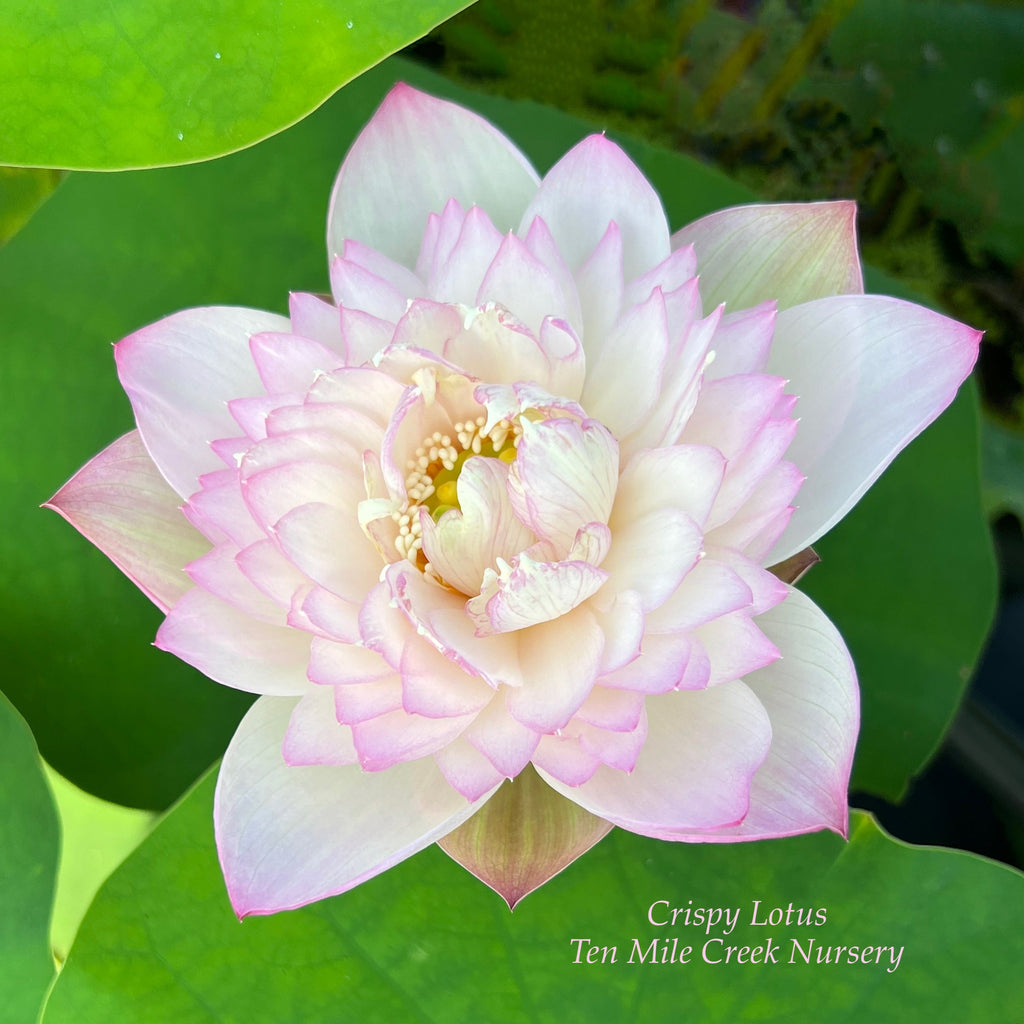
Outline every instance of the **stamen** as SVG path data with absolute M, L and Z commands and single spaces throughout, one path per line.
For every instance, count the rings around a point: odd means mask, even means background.
M 487 416 L 479 415 L 475 419 L 455 422 L 452 435 L 435 431 L 416 448 L 408 461 L 405 482 L 408 501 L 391 515 L 398 528 L 394 543 L 398 553 L 420 568 L 428 576 L 443 583 L 422 554 L 422 528 L 420 524 L 420 509 L 425 507 L 436 521 L 448 510 L 459 509 L 457 481 L 463 465 L 470 458 L 476 456 L 495 457 L 510 466 L 514 461 L 522 430 L 517 420 L 501 419 L 485 434 Z

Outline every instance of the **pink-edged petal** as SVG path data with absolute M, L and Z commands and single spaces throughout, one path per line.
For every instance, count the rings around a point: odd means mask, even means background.
M 354 765 L 288 766 L 282 757 L 282 744 L 296 701 L 277 698 L 259 699 L 239 726 L 221 765 L 215 798 L 214 819 L 218 850 L 232 905 L 240 917 L 289 909 L 345 891 L 421 850 L 458 826 L 480 806 L 483 800 L 471 803 L 449 786 L 432 759 L 400 764 L 385 772 L 367 774 Z
M 583 722 L 601 729 L 622 732 L 632 732 L 641 720 L 644 704 L 644 698 L 641 694 L 612 689 L 604 686 L 595 686 L 588 697 L 577 711 L 573 719 L 579 722 Z
M 390 660 L 397 655 L 399 662 L 409 627 L 466 673 L 481 678 L 492 688 L 505 684 L 515 687 L 523 683 L 516 635 L 499 634 L 478 638 L 465 611 L 465 599 L 430 582 L 406 561 L 391 564 L 385 571 L 383 582 L 372 591 L 364 603 L 360 619 L 363 638 L 367 645 L 383 651 Z
M 850 201 L 799 204 L 753 205 L 715 212 L 678 231 L 672 238 L 673 248 L 692 244 L 696 252 L 701 280 L 701 292 L 709 306 L 725 302 L 731 310 L 739 310 L 769 300 L 776 300 L 780 309 L 828 296 L 864 292 L 856 239 L 856 204 Z
M 708 352 L 723 311 L 720 306 L 707 317 L 689 323 L 678 340 L 674 341 L 667 357 L 659 396 L 646 421 L 625 441 L 620 439 L 624 459 L 644 448 L 652 448 L 679 443 L 682 432 L 699 398 L 703 368 L 707 365 Z M 682 285 L 681 291 L 690 292 L 692 285 Z M 674 296 L 666 296 L 666 301 L 672 300 Z
M 608 604 L 607 608 L 591 607 L 605 637 L 600 672 L 610 672 L 623 667 L 638 656 L 644 632 L 645 617 L 640 594 L 634 591 L 620 591 Z
M 344 346 L 341 334 L 340 312 L 337 306 L 317 295 L 301 292 L 294 292 L 289 295 L 289 313 L 292 332 L 318 342 L 339 353 L 344 353 Z
M 749 589 L 752 597 L 750 608 L 752 615 L 759 615 L 781 603 L 789 591 L 789 587 L 770 571 L 761 566 L 736 550 L 708 543 L 706 549 L 709 563 L 723 563 L 735 571 Z
M 480 595 L 467 602 L 467 610 L 480 636 L 519 630 L 540 623 L 558 619 L 595 594 L 608 578 L 609 573 L 585 561 L 539 562 L 523 553 L 514 566 L 502 564 L 500 575 L 488 569 Z
M 749 496 L 743 506 L 724 523 L 708 533 L 707 538 L 710 543 L 743 551 L 751 559 L 762 562 L 785 528 L 794 510 L 792 503 L 806 478 L 794 464 L 784 460 L 769 471 Z
M 340 312 L 340 328 L 346 363 L 352 367 L 361 367 L 370 362 L 391 342 L 396 324 L 360 310 L 343 308 Z
M 319 374 L 329 372 L 341 364 L 343 357 L 339 352 L 311 339 L 296 334 L 262 333 L 250 337 L 250 350 L 262 383 L 269 394 L 289 394 L 305 392 Z
M 239 551 L 235 558 L 236 565 L 251 583 L 280 607 L 290 611 L 296 592 L 308 584 L 307 578 L 286 559 L 273 541 L 266 539 L 251 544 Z
M 574 271 L 591 255 L 613 221 L 622 236 L 623 270 L 626 281 L 639 276 L 662 262 L 670 253 L 668 229 L 660 199 L 646 178 L 619 147 L 603 136 L 594 134 L 576 145 L 548 172 L 522 218 L 520 233 L 524 234 L 536 216 L 545 221 L 567 265 Z
M 323 686 L 336 687 L 349 687 L 382 680 L 394 676 L 395 670 L 378 652 L 356 645 L 333 642 L 321 637 L 314 637 L 311 644 L 308 671 L 309 681 Z
M 329 253 L 338 253 L 345 238 L 357 239 L 409 268 L 415 265 L 429 213 L 441 213 L 449 199 L 455 198 L 466 209 L 475 204 L 487 211 L 500 232 L 515 228 L 539 181 L 528 161 L 508 139 L 480 117 L 455 104 L 431 97 L 400 83 L 388 95 L 351 148 L 338 175 L 330 202 L 327 239 Z
M 900 451 L 945 409 L 976 362 L 981 333 L 927 309 L 900 300 L 881 296 L 846 296 L 811 302 L 779 313 L 768 370 L 789 379 L 788 391 L 799 396 L 800 428 L 786 455 L 808 477 L 799 495 L 799 505 L 781 539 L 773 548 L 767 564 L 780 561 L 812 544 L 847 512 Z
M 707 682 L 708 686 L 718 685 L 742 677 L 775 661 L 782 656 L 777 646 L 759 629 L 760 619 L 755 623 L 746 611 L 737 611 L 719 617 L 695 630 L 693 637 L 704 648 L 710 662 L 710 674 Z
M 475 305 L 482 280 L 502 244 L 504 235 L 496 229 L 485 211 L 475 206 L 467 211 L 454 244 L 442 259 L 435 260 L 427 283 L 428 295 L 442 303 L 460 303 L 468 306 Z
M 571 736 L 565 733 L 542 735 L 531 762 L 542 777 L 550 782 L 553 777 L 568 787 L 578 787 L 591 778 L 602 762 L 594 754 L 582 748 L 576 736 Z
M 282 744 L 282 757 L 289 766 L 314 765 L 356 765 L 359 759 L 352 740 L 351 729 L 338 721 L 335 711 L 333 689 L 326 687 L 317 687 L 300 699 L 292 711 Z
M 608 594 L 634 590 L 639 595 L 645 612 L 657 608 L 674 592 L 699 558 L 703 537 L 700 527 L 682 509 L 660 508 L 644 514 L 614 531 L 612 549 L 602 565 L 608 576 Z
M 658 838 L 683 828 L 718 829 L 740 823 L 749 811 L 751 779 L 768 754 L 772 732 L 769 718 L 759 700 L 749 688 L 739 681 L 704 690 L 674 693 L 647 698 L 648 735 L 633 772 L 628 775 L 602 764 L 589 781 L 575 788 L 544 772 L 540 773 L 555 789 L 596 815 L 631 831 Z
M 613 688 L 640 694 L 663 694 L 676 689 L 699 689 L 706 685 L 706 676 L 696 672 L 689 666 L 693 656 L 694 645 L 685 634 L 658 634 L 650 633 L 643 637 L 639 655 L 617 670 L 602 674 L 599 681 L 601 687 Z
M 119 378 L 130 399 L 143 442 L 166 479 L 180 496 L 187 497 L 198 489 L 199 476 L 219 468 L 221 463 L 209 443 L 217 439 L 236 435 L 237 428 L 226 404 L 230 399 L 261 393 L 262 387 L 248 347 L 251 335 L 269 331 L 289 332 L 291 326 L 286 318 L 261 311 L 229 307 L 209 307 L 182 311 L 134 333 L 114 346 Z
M 777 312 L 777 304 L 773 299 L 751 308 L 724 314 L 717 326 L 712 343 L 714 357 L 710 365 L 706 367 L 704 377 L 709 381 L 736 375 L 742 375 L 760 372 L 764 367 L 769 355 Z
M 644 705 L 641 705 L 639 720 L 631 730 L 609 730 L 594 726 L 584 722 L 574 721 L 570 726 L 570 730 L 575 732 L 581 749 L 597 757 L 602 764 L 626 773 L 632 772 L 647 735 L 648 723 Z
M 191 496 L 182 508 L 187 520 L 215 544 L 229 537 L 240 548 L 264 539 L 264 534 L 252 517 L 243 499 L 238 479 L 238 470 L 234 469 L 207 474 L 200 478 L 201 489 Z
M 359 628 L 359 605 L 346 601 L 323 588 L 314 586 L 295 596 L 302 598 L 297 608 L 293 605 L 292 616 L 300 612 L 304 622 L 303 628 L 311 628 L 328 638 L 351 644 L 357 642 L 361 636 Z
M 593 614 L 583 605 L 558 619 L 533 626 L 520 636 L 520 659 L 523 676 L 522 686 L 508 689 L 507 709 L 519 722 L 539 732 L 551 732 L 564 726 L 580 707 L 592 689 L 600 665 L 604 636 Z
M 311 636 L 288 627 L 271 625 L 251 617 L 200 588 L 195 586 L 175 604 L 157 632 L 154 645 L 177 656 L 215 681 L 234 688 L 260 694 L 301 696 L 311 688 L 306 675 Z
M 112 443 L 77 472 L 44 506 L 57 512 L 104 553 L 165 613 L 191 586 L 182 568 L 211 548 L 209 541 L 187 520 L 180 509 L 181 499 L 169 486 L 146 451 L 136 430 Z
M 405 309 L 407 299 L 393 284 L 356 263 L 337 256 L 330 264 L 331 290 L 336 303 L 343 308 L 359 311 L 384 321 L 396 323 Z
M 759 374 L 730 376 L 722 380 L 707 382 L 702 388 L 700 397 L 682 437 L 688 443 L 710 445 L 716 448 L 728 459 L 733 459 L 749 445 L 772 415 L 786 387 L 785 379 Z
M 485 707 L 494 697 L 494 690 L 479 677 L 469 673 L 447 658 L 417 634 L 407 639 L 399 665 L 402 684 L 402 706 L 407 712 L 433 718 L 459 717 L 476 713 Z
M 626 307 L 646 302 L 656 288 L 666 294 L 675 291 L 696 276 L 697 270 L 696 254 L 690 245 L 676 249 L 662 262 L 646 273 L 628 283 L 623 296 L 623 303 Z
M 550 370 L 546 381 L 541 381 L 552 393 L 562 395 L 577 401 L 582 393 L 586 372 L 586 356 L 581 342 L 569 323 L 557 318 L 547 317 L 542 323 L 538 339 L 541 351 L 547 359 Z
M 624 290 L 622 234 L 614 220 L 609 225 L 597 245 L 574 274 L 580 302 L 588 355 L 592 359 L 598 355 L 605 339 L 618 319 L 623 303 Z
M 840 635 L 822 612 L 804 594 L 791 588 L 787 600 L 758 619 L 758 623 L 785 654 L 783 658 L 749 676 L 746 682 L 766 709 L 772 725 L 772 744 L 766 760 L 753 778 L 749 812 L 740 824 L 713 833 L 668 835 L 661 837 L 699 841 L 732 841 L 793 835 L 827 828 L 845 836 L 848 828 L 847 789 L 859 723 L 859 696 L 853 664 Z
M 435 753 L 456 738 L 474 720 L 472 715 L 449 718 L 430 718 L 397 709 L 368 720 L 352 724 L 353 737 L 360 764 L 367 771 L 382 771 L 404 762 L 413 761 Z
M 567 418 L 560 418 L 534 423 L 523 417 L 523 431 L 508 481 L 512 505 L 520 519 L 531 527 L 538 536 L 568 551 L 580 526 L 592 522 L 607 522 L 614 496 L 618 469 L 618 447 L 613 437 L 603 425 L 592 419 L 579 423 Z
M 706 526 L 709 532 L 729 522 L 747 503 L 760 486 L 779 464 L 797 432 L 798 420 L 781 418 L 771 420 L 764 425 L 751 443 L 735 458 L 730 461 L 724 480 Z
M 672 595 L 658 608 L 648 616 L 647 626 L 651 632 L 685 632 L 696 628 L 720 616 L 742 609 L 749 609 L 754 601 L 751 589 L 735 570 L 725 563 L 705 556 L 692 568 Z
M 669 347 L 668 328 L 663 293 L 657 288 L 644 303 L 628 311 L 613 328 L 604 342 L 596 359 L 590 361 L 581 400 L 588 413 L 601 421 L 617 437 L 627 436 L 643 422 L 659 397 Z
M 725 472 L 726 462 L 721 452 L 716 447 L 700 445 L 677 445 L 638 451 L 629 461 L 620 477 L 610 521 L 613 531 L 659 508 L 673 507 L 680 509 L 698 524 L 703 525 L 713 505 Z
M 575 306 L 554 274 L 530 251 L 525 242 L 513 234 L 508 234 L 503 240 L 480 285 L 476 298 L 476 305 L 495 302 L 509 310 L 535 335 L 545 317 L 554 316 L 569 320 L 579 319 Z
M 458 737 L 451 743 L 434 754 L 434 759 L 448 783 L 468 800 L 475 801 L 498 786 L 505 778 L 481 752 L 463 737 Z
M 286 625 L 286 610 L 257 588 L 241 570 L 236 560 L 239 551 L 236 545 L 229 541 L 215 547 L 186 567 L 186 572 L 194 583 L 246 614 L 262 621 L 281 626 Z
M 486 306 L 463 314 L 462 321 L 444 346 L 443 352 L 446 359 L 471 375 L 494 384 L 510 384 L 522 380 L 548 381 L 551 375 L 551 365 L 535 336 L 520 321 L 518 311 L 509 312 L 503 307 Z
M 518 775 L 529 761 L 535 750 L 539 739 L 538 733 L 511 716 L 507 708 L 506 693 L 498 691 L 463 734 L 463 738 L 484 754 L 497 770 L 506 778 L 512 778 Z
M 283 552 L 308 577 L 342 599 L 351 602 L 359 602 L 378 580 L 382 566 L 379 553 L 362 532 L 355 517 L 346 518 L 337 507 L 321 503 L 310 503 L 293 510 L 277 522 L 274 532 Z
M 409 268 L 355 239 L 349 238 L 344 241 L 340 255 L 345 259 L 365 269 L 377 277 L 386 281 L 400 294 L 407 299 L 422 295 L 424 291 L 424 282 Z
M 333 688 L 335 713 L 338 721 L 353 727 L 353 740 L 360 764 L 367 769 L 376 770 L 378 764 L 382 767 L 387 767 L 399 760 L 408 760 L 408 757 L 398 757 L 393 761 L 378 762 L 367 751 L 365 734 L 358 733 L 366 723 L 392 713 L 398 713 L 402 707 L 402 681 L 396 673 L 381 680 Z
M 480 811 L 464 824 L 439 841 L 442 849 L 505 899 L 511 910 L 524 897 L 564 869 L 606 835 L 612 826 L 558 795 L 532 771 L 528 769 L 501 787 Z
M 558 290 L 568 305 L 563 319 L 577 332 L 583 330 L 583 321 L 575 279 L 567 266 L 549 229 L 541 218 L 535 218 L 526 234 L 524 240 L 531 253 L 541 261 L 557 282 Z

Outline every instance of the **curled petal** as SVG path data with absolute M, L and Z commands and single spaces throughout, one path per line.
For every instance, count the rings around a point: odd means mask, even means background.
M 560 618 L 597 592 L 608 577 L 608 573 L 585 561 L 538 562 L 523 553 L 514 567 L 503 564 L 500 576 L 489 569 L 480 595 L 467 602 L 467 609 L 473 620 L 478 635 L 483 636 L 496 632 L 508 632 Z
M 524 419 L 522 438 L 508 480 L 511 501 L 518 517 L 542 539 L 550 541 L 562 551 L 568 552 L 582 523 L 607 522 L 615 491 L 618 463 L 618 452 L 615 440 L 601 424 L 590 420 L 579 423 L 567 418 L 556 418 L 536 424 Z

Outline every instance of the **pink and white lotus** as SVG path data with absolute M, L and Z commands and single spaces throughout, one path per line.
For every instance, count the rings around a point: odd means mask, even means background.
M 98 545 L 167 613 L 155 642 L 221 683 L 261 695 L 240 725 L 220 768 L 214 819 L 230 899 L 239 915 L 289 909 L 348 889 L 436 841 L 513 903 L 616 826 L 663 840 L 724 843 L 847 827 L 846 791 L 858 724 L 856 675 L 840 636 L 816 605 L 765 567 L 806 562 L 805 550 L 848 511 L 899 451 L 948 405 L 976 359 L 979 332 L 904 301 L 863 294 L 851 203 L 757 206 L 720 211 L 671 235 L 657 194 L 622 150 L 601 135 L 582 140 L 543 179 L 496 129 L 464 109 L 398 85 L 357 139 L 338 174 L 327 223 L 333 300 L 293 293 L 288 317 L 239 308 L 190 309 L 142 329 L 116 345 L 116 364 L 139 428 L 91 460 L 50 503 Z

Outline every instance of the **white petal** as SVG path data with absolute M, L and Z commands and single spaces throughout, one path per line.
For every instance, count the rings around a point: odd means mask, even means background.
M 179 495 L 186 498 L 197 490 L 199 477 L 222 466 L 209 442 L 237 435 L 237 427 L 227 407 L 228 400 L 262 393 L 262 386 L 249 351 L 250 336 L 267 331 L 288 332 L 291 326 L 286 318 L 261 311 L 227 307 L 210 307 L 179 312 L 132 334 L 114 347 L 120 380 L 131 401 L 143 442 L 165 478 Z
M 216 791 L 214 814 L 218 850 L 232 904 L 239 917 L 288 909 L 343 892 L 421 850 L 465 821 L 486 798 L 472 804 L 448 785 L 432 758 L 406 763 L 380 773 L 366 773 L 354 765 L 294 767 L 284 764 L 282 742 L 295 701 L 265 697 L 257 702 L 242 721 L 222 763 Z
M 611 221 L 617 224 L 622 237 L 625 280 L 637 277 L 656 266 L 670 254 L 667 224 L 659 197 L 644 176 L 619 147 L 603 136 L 593 135 L 579 143 L 549 171 L 522 218 L 520 234 L 524 234 L 536 215 L 544 219 L 566 263 L 573 272 L 589 257 L 605 234 Z
M 457 105 L 425 95 L 401 83 L 392 90 L 350 149 L 334 186 L 328 221 L 328 251 L 338 254 L 345 238 L 357 239 L 406 266 L 414 267 L 429 213 L 440 213 L 449 199 L 456 198 L 466 210 L 475 204 L 485 210 L 502 233 L 515 227 L 537 187 L 538 178 L 527 160 L 506 137 L 478 116 Z
M 578 787 L 569 786 L 542 770 L 542 775 L 556 790 L 598 816 L 636 833 L 662 838 L 684 828 L 715 830 L 739 823 L 749 811 L 751 779 L 767 755 L 771 738 L 769 719 L 757 697 L 740 681 L 705 690 L 680 692 L 647 698 L 648 736 L 631 775 L 606 766 L 598 767 L 592 778 Z
M 799 494 L 799 506 L 765 564 L 778 562 L 812 544 L 847 512 L 900 451 L 945 409 L 970 371 L 977 356 L 980 333 L 936 313 L 901 300 L 878 296 L 848 296 L 815 301 L 779 313 L 768 371 L 789 378 L 788 391 L 799 396 L 800 428 L 786 455 L 808 478 Z
M 772 724 L 772 744 L 767 758 L 753 779 L 749 812 L 742 823 L 715 833 L 666 837 L 699 841 L 731 841 L 792 835 L 826 828 L 847 835 L 847 789 L 859 724 L 859 699 L 854 667 L 840 635 L 821 611 L 801 592 L 791 588 L 786 601 L 758 618 L 758 623 L 783 652 L 783 658 L 749 676 L 746 682 L 764 706 Z

